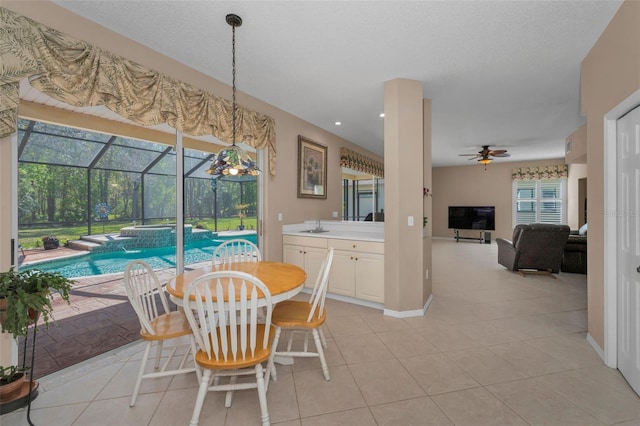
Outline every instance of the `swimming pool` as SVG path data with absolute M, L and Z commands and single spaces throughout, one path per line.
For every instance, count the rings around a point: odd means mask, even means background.
M 94 254 L 89 254 L 56 260 L 47 261 L 24 265 L 20 268 L 21 270 L 38 269 L 49 272 L 57 272 L 69 278 L 75 278 L 123 272 L 127 264 L 133 260 L 142 260 L 146 262 L 154 269 L 162 269 L 175 267 L 175 246 L 151 248 Z M 211 260 L 215 247 L 224 242 L 224 238 L 195 242 L 185 245 L 185 265 Z M 255 243 L 257 238 L 255 234 L 242 237 Z

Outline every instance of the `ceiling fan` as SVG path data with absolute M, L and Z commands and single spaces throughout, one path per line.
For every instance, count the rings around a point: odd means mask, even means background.
M 477 161 L 485 166 L 490 163 L 494 159 L 490 157 L 510 157 L 510 154 L 507 153 L 507 150 L 491 150 L 489 145 L 482 146 L 482 150 L 477 153 L 473 154 L 459 154 L 459 156 L 472 156 L 468 160 L 478 159 Z

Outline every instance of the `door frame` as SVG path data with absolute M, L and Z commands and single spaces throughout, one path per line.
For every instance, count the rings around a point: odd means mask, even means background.
M 604 178 L 603 194 L 604 208 L 604 337 L 604 363 L 611 368 L 617 368 L 617 316 L 618 312 L 617 305 L 617 250 L 618 246 L 617 231 L 617 193 L 616 189 L 617 171 L 617 120 L 640 104 L 640 88 L 607 113 L 604 117 L 604 148 L 603 152 Z

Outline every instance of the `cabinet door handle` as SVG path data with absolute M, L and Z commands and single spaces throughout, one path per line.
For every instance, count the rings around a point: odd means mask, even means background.
M 356 261 L 358 261 L 358 258 L 355 258 Z
M 354 243 L 353 248 L 356 248 L 356 245 Z
M 352 261 L 354 259 L 352 255 L 350 258 Z

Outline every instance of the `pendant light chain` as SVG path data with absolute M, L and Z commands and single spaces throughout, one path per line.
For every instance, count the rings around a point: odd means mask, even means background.
M 236 27 L 235 23 L 232 27 L 232 144 L 235 145 L 236 143 L 236 117 L 237 113 L 236 94 L 236 58 L 235 37 L 235 33 Z
M 215 155 L 212 164 L 205 172 L 213 176 L 212 184 L 215 190 L 216 180 L 225 177 L 232 179 L 242 179 L 243 177 L 258 176 L 261 172 L 256 163 L 242 148 L 236 145 L 237 133 L 237 118 L 238 106 L 236 100 L 236 52 L 235 39 L 236 27 L 242 26 L 242 19 L 237 15 L 229 13 L 226 17 L 226 21 L 232 28 L 232 145 L 221 150 Z

